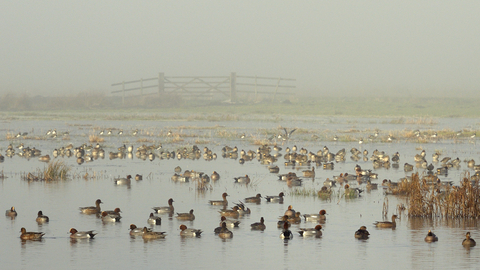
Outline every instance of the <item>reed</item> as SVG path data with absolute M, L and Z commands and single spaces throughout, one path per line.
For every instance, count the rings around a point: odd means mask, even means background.
M 408 197 L 406 206 L 409 217 L 424 217 L 431 218 L 435 217 L 456 218 L 476 218 L 480 217 L 480 188 L 478 180 L 472 181 L 472 178 L 467 171 L 463 176 L 459 186 L 455 186 L 443 185 L 434 181 L 428 176 L 419 177 L 418 173 L 412 175 L 411 181 L 404 181 L 400 183 L 393 193 L 402 194 Z
M 94 142 L 97 143 L 104 142 L 105 140 L 104 138 L 96 135 L 89 135 L 89 142 L 94 143 Z
M 62 161 L 49 162 L 47 167 L 43 169 L 43 171 L 39 169 L 35 172 L 22 175 L 21 178 L 28 181 L 50 181 L 67 180 L 69 176 L 68 174 L 72 168 L 68 166 Z

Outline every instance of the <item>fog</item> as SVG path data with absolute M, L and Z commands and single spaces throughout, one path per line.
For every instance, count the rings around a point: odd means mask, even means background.
M 167 76 L 227 76 L 232 72 L 242 75 L 251 75 L 296 78 L 297 91 L 302 94 L 346 96 L 356 94 L 443 96 L 478 96 L 480 81 L 480 1 L 242 1 L 2 1 L 0 12 L 0 94 L 13 92 L 34 95 L 70 95 L 84 91 L 110 93 L 112 83 L 156 76 L 161 71 Z

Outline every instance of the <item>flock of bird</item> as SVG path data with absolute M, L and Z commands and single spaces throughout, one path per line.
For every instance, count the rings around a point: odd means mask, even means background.
M 344 148 L 335 153 L 330 151 L 327 146 L 315 153 L 303 148 L 299 149 L 295 146 L 285 149 L 285 154 L 281 155 L 282 147 L 275 145 L 263 145 L 254 151 L 240 150 L 236 147 L 225 146 L 222 150 L 222 158 L 238 159 L 240 164 L 257 159 L 261 164 L 268 165 L 269 172 L 278 174 L 279 181 L 285 181 L 289 187 L 302 185 L 304 178 L 315 178 L 315 168 L 319 167 L 325 170 L 332 170 L 337 162 L 344 162 L 347 154 Z M 162 144 L 149 146 L 143 145 L 136 148 L 124 145 L 108 155 L 110 159 L 121 158 L 134 154 L 139 158 L 152 161 L 156 158 L 198 159 L 202 157 L 206 160 L 216 159 L 217 155 L 206 147 L 202 151 L 195 145 L 189 149 L 185 147 L 176 151 L 161 151 Z M 229 230 L 240 225 L 237 219 L 242 215 L 249 214 L 250 210 L 245 203 L 260 203 L 262 198 L 271 203 L 283 203 L 285 193 L 281 192 L 278 196 L 270 196 L 262 197 L 260 194 L 250 197 L 228 209 L 227 193 L 222 194 L 222 200 L 209 201 L 210 205 L 221 205 L 219 226 L 213 230 L 220 238 L 233 238 L 233 232 Z M 353 170 L 325 180 L 322 188 L 318 193 L 319 197 L 330 193 L 332 187 L 338 184 L 344 187 L 345 193 L 359 195 L 363 190 L 351 187 L 349 183 L 367 184 L 367 188 L 376 188 L 375 184 L 371 183 L 371 179 L 377 179 L 379 175 L 369 170 L 364 170 L 358 164 Z M 426 169 L 429 175 L 446 175 L 449 169 L 460 167 L 461 160 L 448 157 L 439 160 L 441 153 L 434 153 L 430 165 L 426 160 L 426 151 L 414 156 L 414 164 L 404 163 L 405 172 L 413 171 L 414 166 Z M 106 157 L 103 148 L 98 142 L 95 146 L 84 144 L 76 148 L 72 144 L 53 150 L 52 156 L 56 158 L 60 156 L 76 156 L 78 164 Z M 325 223 L 326 219 L 326 211 L 322 210 L 317 214 L 302 215 L 289 206 L 277 224 L 282 231 L 280 235 L 281 239 L 292 239 L 294 234 L 290 230 L 291 224 L 299 224 L 302 220 Z M 361 151 L 352 147 L 350 159 L 355 160 L 372 161 L 373 168 L 382 168 L 399 167 L 400 156 L 398 152 L 390 156 L 383 151 L 375 150 L 370 156 L 367 150 Z M 202 172 L 190 171 L 183 172 L 179 166 L 171 179 L 175 181 L 187 182 L 193 180 L 204 182 L 217 181 L 221 176 L 215 171 L 210 175 Z M 111 211 L 101 211 L 102 200 L 98 199 L 93 206 L 79 208 L 82 214 L 96 215 L 105 222 L 118 222 L 121 218 L 119 207 Z M 161 214 L 174 215 L 173 199 L 168 199 L 168 206 L 154 208 L 147 221 L 150 225 L 161 225 Z M 166 238 L 166 232 L 154 231 L 146 227 L 137 228 L 135 224 L 130 224 L 130 235 L 150 239 Z M 50 155 L 41 156 L 41 150 L 27 147 L 22 143 L 17 147 L 19 156 L 30 157 L 38 157 L 40 161 L 50 162 Z M 303 179 L 294 172 L 279 174 L 279 166 L 274 164 L 283 156 L 285 168 L 311 167 L 311 169 L 302 171 Z M 320 224 L 312 228 L 300 228 L 298 234 L 303 237 L 322 237 L 322 225 Z M 200 237 L 202 230 L 187 227 L 185 224 L 180 224 L 180 237 Z M 93 230 L 80 232 L 71 227 L 70 232 L 71 239 L 92 239 L 96 234 Z M 29 232 L 22 228 L 20 239 L 25 240 L 40 240 L 44 234 L 40 232 Z M 397 216 L 393 214 L 392 221 L 381 221 L 373 224 L 380 228 L 395 228 Z M 175 218 L 180 221 L 190 221 L 195 219 L 194 210 L 184 213 L 177 213 Z M 368 239 L 370 234 L 365 226 L 361 226 L 354 234 L 355 238 Z M 250 225 L 252 230 L 266 230 L 265 219 L 261 217 L 260 221 Z M 125 178 L 114 179 L 115 185 L 130 185 L 133 176 L 129 175 Z M 480 166 L 473 160 L 464 161 L 476 172 L 474 176 L 480 177 Z M 249 184 L 251 180 L 249 175 L 234 177 L 235 183 Z M 280 140 L 288 140 L 296 129 L 289 131 L 284 129 L 285 133 L 277 136 Z M 49 218 L 39 211 L 36 221 L 40 223 L 49 223 Z M 463 246 L 474 246 L 475 242 L 467 232 Z M 428 243 L 439 240 L 430 230 L 425 238 Z M 6 211 L 6 216 L 14 218 L 18 213 L 13 207 Z M 11 144 L 7 147 L 6 156 L 13 157 L 15 150 Z M 57 132 L 53 129 L 48 136 L 56 136 Z M 441 163 L 435 173 L 433 164 Z M 394 184 L 389 180 L 382 182 L 388 186 Z M 99 135 L 113 135 L 111 130 L 106 134 L 102 131 Z M 143 176 L 136 174 L 135 180 L 141 180 Z M 131 135 L 136 135 L 139 130 L 135 130 Z M 393 136 L 389 136 L 388 141 L 394 140 Z M 120 130 L 117 135 L 122 135 L 124 131 Z M 5 159 L 0 154 L 1 162 Z

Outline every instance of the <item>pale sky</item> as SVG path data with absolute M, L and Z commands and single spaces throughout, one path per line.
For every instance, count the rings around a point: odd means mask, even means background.
M 402 93 L 437 96 L 479 96 L 480 79 L 480 1 L 417 1 L 205 1 L 3 1 L 0 10 L 0 94 L 15 92 L 46 95 L 61 94 L 73 94 L 84 91 L 110 92 L 112 83 L 156 76 L 161 71 L 167 76 L 227 76 L 233 71 L 240 75 L 251 75 L 296 78 L 297 92 L 318 94 L 334 93 L 344 97 L 356 93 L 377 93 L 382 96 Z

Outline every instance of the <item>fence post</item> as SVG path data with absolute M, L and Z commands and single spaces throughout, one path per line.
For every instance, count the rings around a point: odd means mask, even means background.
M 230 99 L 232 103 L 237 102 L 236 87 L 236 72 L 231 72 L 230 79 L 230 86 L 231 94 L 230 92 L 231 99 Z
M 257 100 L 257 75 L 255 75 L 255 91 L 254 102 L 258 101 Z
M 281 79 L 280 77 L 277 82 L 276 88 L 275 89 L 275 93 L 273 97 L 273 101 L 272 99 L 273 102 L 276 98 L 279 86 Z
M 165 82 L 164 77 L 164 73 L 162 72 L 160 72 L 158 76 L 158 85 L 159 97 L 164 91 L 164 86 Z
M 125 83 L 123 80 L 122 85 L 122 91 L 123 89 L 122 93 L 123 91 L 122 100 L 122 104 L 125 105 Z

